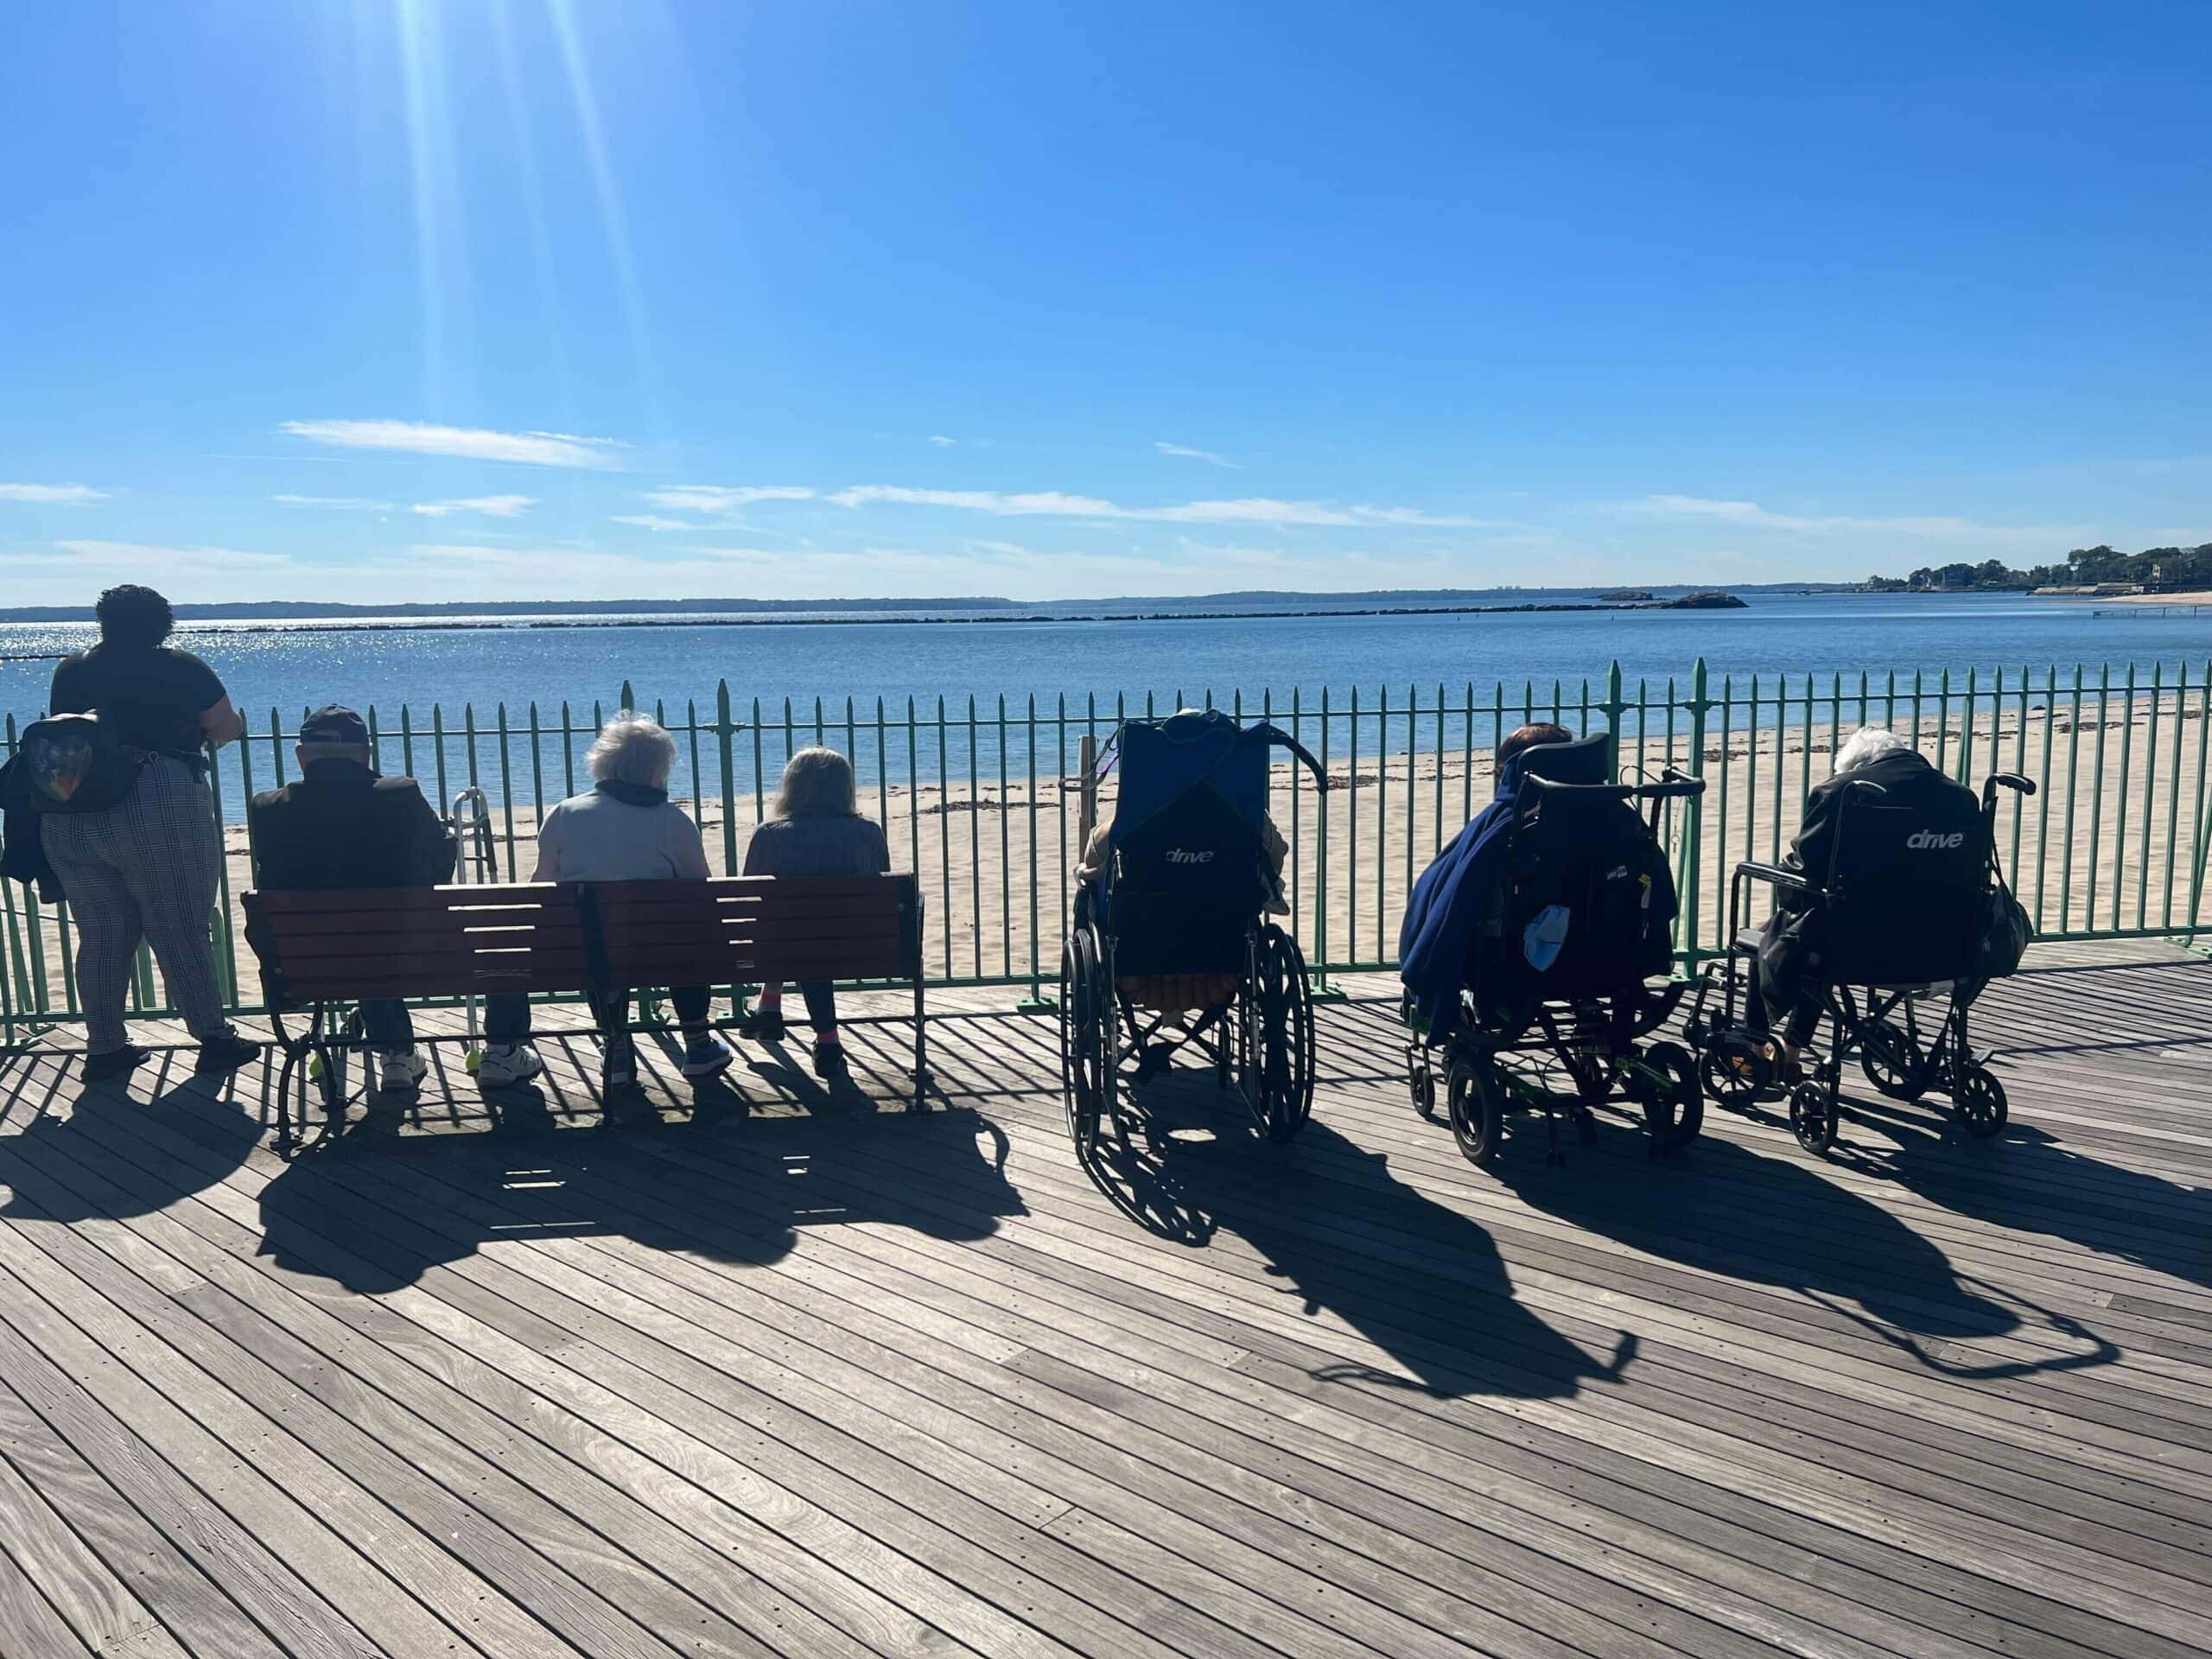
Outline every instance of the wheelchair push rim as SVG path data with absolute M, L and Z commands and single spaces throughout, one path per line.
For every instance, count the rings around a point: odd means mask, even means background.
M 1277 925 L 1268 921 L 1255 933 L 1246 982 L 1241 993 L 1236 1046 L 1241 1088 L 1261 1132 L 1276 1142 L 1289 1139 L 1310 1119 L 1315 1081 L 1315 1038 L 1313 1006 L 1301 950 Z

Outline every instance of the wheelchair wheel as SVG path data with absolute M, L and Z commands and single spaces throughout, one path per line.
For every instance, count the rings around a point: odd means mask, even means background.
M 1698 1076 L 1705 1094 L 1722 1108 L 1741 1113 L 1748 1110 L 1758 1095 L 1772 1082 L 1772 1064 L 1756 1044 L 1739 1033 L 1724 1031 L 1714 1034 L 1700 1052 L 1698 1062 Z
M 2001 1132 L 2008 1119 L 2007 1096 L 1999 1079 L 1987 1067 L 1977 1065 L 1967 1068 L 1954 1090 L 1954 1105 L 1961 1122 L 1969 1135 L 1976 1138 L 1989 1138 Z
M 1418 1115 L 1425 1120 L 1433 1121 L 1436 1110 L 1436 1076 L 1433 1069 L 1424 1060 L 1409 1066 L 1408 1088 L 1412 1103 Z
M 1925 1058 L 1908 1033 L 1885 1021 L 1870 1025 L 1864 1033 L 1859 1052 L 1860 1068 L 1868 1083 L 1885 1097 L 1908 1102 L 1917 1101 L 1926 1093 L 1929 1084 Z
M 1835 1142 L 1840 1115 L 1837 1096 L 1828 1083 L 1815 1078 L 1803 1081 L 1791 1090 L 1789 1099 L 1789 1127 L 1802 1147 L 1816 1156 L 1825 1156 Z
M 1314 1016 L 1304 959 L 1296 944 L 1276 925 L 1268 922 L 1258 930 L 1252 957 L 1251 982 L 1247 988 L 1249 1034 L 1240 1046 L 1246 1064 L 1245 1090 L 1260 1126 L 1272 1141 L 1287 1141 L 1310 1119 L 1315 1078 Z
M 1060 1000 L 1060 1032 L 1065 1100 L 1070 1134 L 1080 1157 L 1089 1157 L 1095 1147 L 1102 1116 L 1110 1109 L 1117 1076 L 1111 988 L 1104 982 L 1095 934 L 1086 929 L 1074 934 L 1065 947 Z
M 1688 1051 L 1672 1040 L 1649 1045 L 1637 1060 L 1645 1075 L 1633 1077 L 1630 1095 L 1642 1108 L 1652 1153 L 1656 1155 L 1674 1152 L 1696 1137 L 1702 1125 L 1703 1101 L 1694 1064 Z
M 1453 1058 L 1446 1078 L 1450 1123 L 1462 1154 L 1478 1166 L 1486 1166 L 1495 1159 L 1503 1140 L 1504 1087 L 1496 1073 L 1496 1061 L 1486 1057 L 1478 1060 L 1463 1056 Z

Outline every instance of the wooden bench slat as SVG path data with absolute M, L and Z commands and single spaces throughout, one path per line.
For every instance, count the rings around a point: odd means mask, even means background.
M 514 883 L 391 888 L 304 889 L 254 893 L 255 902 L 271 917 L 302 912 L 356 912 L 373 914 L 442 913 L 456 905 L 532 906 L 575 912 L 578 905 L 577 889 L 552 883 Z

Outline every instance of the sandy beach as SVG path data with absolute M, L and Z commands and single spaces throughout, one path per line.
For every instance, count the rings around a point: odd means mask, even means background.
M 1966 772 L 1974 781 L 1999 768 L 2020 772 L 2043 786 L 2036 796 L 1999 798 L 1998 849 L 2018 893 L 2046 931 L 2188 928 L 2207 778 L 2202 697 L 2113 696 L 2101 719 L 2092 695 L 2077 721 L 2068 696 L 1980 714 L 1967 738 Z M 884 817 L 894 867 L 919 873 L 925 906 L 925 962 L 932 977 L 1054 981 L 1080 841 L 1081 780 L 1070 776 L 999 785 L 995 779 L 863 790 L 862 809 Z M 1287 922 L 1315 962 L 1378 963 L 1394 957 L 1400 913 L 1411 881 L 1492 790 L 1489 758 L 1400 750 L 1332 766 L 1325 810 L 1309 775 L 1284 763 L 1274 767 L 1270 812 L 1292 847 L 1285 870 L 1294 909 Z M 1708 788 L 1694 809 L 1678 802 L 1662 813 L 1660 829 L 1685 876 L 1694 821 L 1700 880 L 1685 885 L 1683 937 L 1710 950 L 1721 944 L 1727 925 L 1727 873 L 1738 860 L 1776 856 L 1796 828 L 1803 791 L 1829 774 L 1835 739 L 1853 726 L 1816 719 L 1812 728 L 1707 732 L 1702 757 L 1692 757 L 1687 731 L 1624 740 L 1622 772 L 1701 770 Z M 723 804 L 709 798 L 698 810 L 711 866 L 740 869 L 761 803 L 747 794 L 729 804 L 734 833 L 725 840 Z M 12 887 L 13 924 L 24 958 L 42 961 L 49 1007 L 63 1004 L 60 937 L 51 908 L 33 920 Z M 243 998 L 259 1000 L 238 899 L 252 881 L 244 825 L 226 826 L 229 909 Z M 493 813 L 499 875 L 531 874 L 535 817 L 525 806 Z M 1962 734 L 1955 729 L 1938 745 L 1931 716 L 1919 747 L 1956 772 Z M 37 1000 L 28 968 L 10 990 L 18 1009 Z M 1098 799 L 1102 814 L 1115 808 L 1111 777 Z

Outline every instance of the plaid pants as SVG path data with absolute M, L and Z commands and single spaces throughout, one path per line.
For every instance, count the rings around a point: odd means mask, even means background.
M 110 1052 L 126 1043 L 124 1012 L 139 943 L 147 942 L 160 966 L 167 994 L 194 1036 L 202 1039 L 227 1032 L 208 925 L 218 887 L 221 844 L 210 790 L 193 766 L 166 754 L 147 763 L 128 799 L 106 813 L 48 814 L 40 821 L 44 852 L 64 888 L 79 932 L 74 973 L 92 1052 Z

